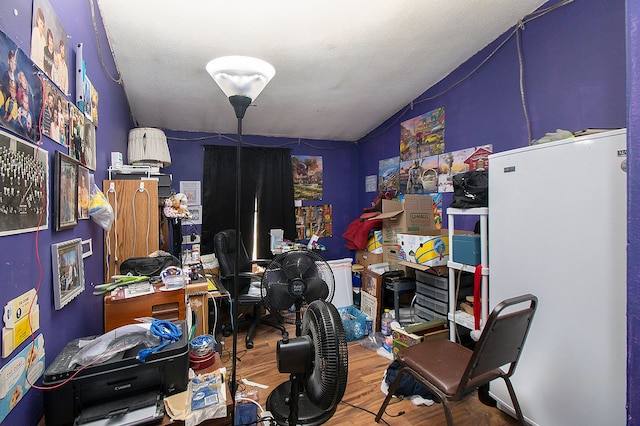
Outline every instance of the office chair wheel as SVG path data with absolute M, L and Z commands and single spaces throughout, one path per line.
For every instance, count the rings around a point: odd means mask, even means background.
M 246 342 L 246 348 L 248 349 L 252 349 L 254 347 L 254 343 L 252 341 L 250 342 Z
M 231 336 L 232 332 L 232 326 L 230 325 L 224 325 L 222 328 L 222 333 L 224 337 L 228 337 Z

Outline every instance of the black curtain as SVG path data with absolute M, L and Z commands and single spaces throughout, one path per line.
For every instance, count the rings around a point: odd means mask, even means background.
M 284 229 L 284 239 L 294 240 L 296 236 L 292 166 L 290 149 L 278 148 L 265 148 L 243 147 L 241 154 L 241 168 L 240 231 L 247 250 L 251 255 L 252 247 L 254 201 L 257 196 L 258 208 L 258 241 L 257 254 L 258 258 L 271 258 L 269 229 Z M 213 238 L 216 233 L 222 230 L 235 228 L 236 146 L 227 146 L 205 145 L 204 149 L 203 196 L 202 253 L 214 253 Z

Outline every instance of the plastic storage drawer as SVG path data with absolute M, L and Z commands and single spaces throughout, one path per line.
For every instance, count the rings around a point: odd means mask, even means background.
M 439 301 L 419 294 L 416 294 L 416 303 L 424 307 L 444 315 L 446 316 L 448 313 L 448 303 Z
M 444 302 L 448 302 L 448 291 L 437 288 L 420 282 L 416 282 L 416 294 L 425 296 Z
M 429 321 L 435 319 L 440 319 L 447 320 L 447 316 L 438 313 L 420 305 L 416 303 L 414 306 L 415 310 L 415 315 L 423 321 Z
M 418 270 L 416 270 L 416 281 L 425 284 L 441 289 L 448 290 L 448 277 L 444 276 L 439 276 L 428 273 Z

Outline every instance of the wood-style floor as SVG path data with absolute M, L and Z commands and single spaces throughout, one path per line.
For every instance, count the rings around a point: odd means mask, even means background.
M 352 425 L 375 424 L 375 416 L 385 397 L 380 388 L 384 372 L 391 361 L 362 346 L 358 340 L 348 343 L 349 370 L 346 392 L 333 417 L 325 425 Z M 238 391 L 242 391 L 244 386 L 239 380 L 244 379 L 269 386 L 266 390 L 259 390 L 259 403 L 266 411 L 266 401 L 269 394 L 275 387 L 289 379 L 289 375 L 279 373 L 276 360 L 276 344 L 281 338 L 280 332 L 272 327 L 260 326 L 254 340 L 254 348 L 247 350 L 244 341 L 246 331 L 241 329 L 238 336 L 238 346 L 237 379 L 239 383 Z M 394 426 L 411 425 L 446 425 L 446 419 L 441 404 L 416 406 L 410 401 L 393 398 L 380 423 Z M 456 425 L 515 425 L 517 421 L 496 408 L 484 405 L 478 399 L 475 392 L 463 400 L 452 404 L 453 417 Z M 221 358 L 230 375 L 231 363 L 232 337 L 225 337 Z M 290 336 L 295 336 L 295 326 L 288 326 Z M 252 386 L 246 389 L 257 389 Z

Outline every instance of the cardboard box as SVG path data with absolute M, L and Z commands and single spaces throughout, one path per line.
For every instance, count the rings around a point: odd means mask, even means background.
M 435 228 L 433 212 L 433 200 L 431 196 L 407 194 L 402 202 L 391 200 L 382 200 L 382 213 L 374 218 L 383 220 L 382 237 L 382 244 L 397 244 L 397 234 L 402 233 L 406 233 L 419 234 Z
M 449 250 L 448 231 L 435 229 L 419 235 L 409 234 L 398 234 L 398 257 L 402 260 L 426 266 L 436 266 L 447 265 L 449 257 Z
M 440 319 L 436 319 L 430 321 L 405 327 L 404 330 L 398 329 L 392 329 L 393 349 L 392 348 L 393 358 L 395 359 L 399 350 L 406 347 L 412 346 L 421 342 L 437 339 L 447 339 L 449 335 L 448 329 L 445 326 L 447 321 Z
M 383 262 L 387 262 L 389 265 L 389 270 L 401 270 L 407 273 L 407 267 L 399 263 L 398 250 L 397 242 L 396 244 L 386 244 L 382 246 L 383 250 Z
M 370 265 L 379 263 L 384 262 L 383 258 L 383 254 L 379 254 L 373 253 L 363 250 L 358 250 L 356 253 L 356 263 L 365 267 L 365 270 Z
M 374 231 L 374 233 L 368 240 L 366 248 L 367 251 L 376 254 L 383 254 L 382 241 L 382 231 Z

